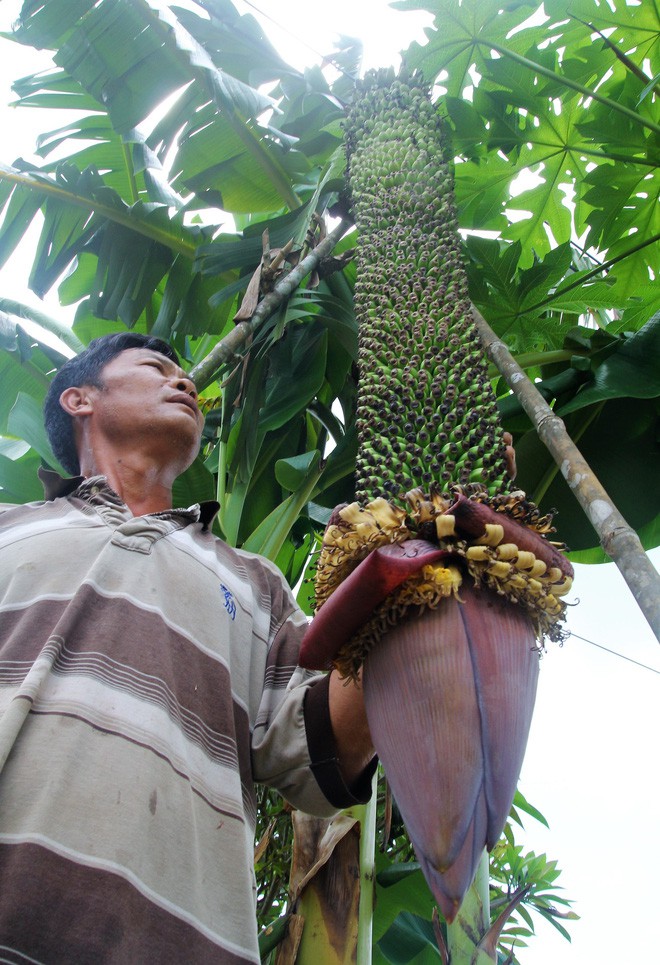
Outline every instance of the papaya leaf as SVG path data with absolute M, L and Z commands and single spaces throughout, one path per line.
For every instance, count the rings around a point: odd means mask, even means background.
M 634 297 L 630 299 L 622 315 L 609 323 L 608 330 L 614 333 L 639 330 L 647 321 L 660 310 L 660 291 L 658 285 L 649 283 L 639 287 Z
M 433 27 L 425 30 L 428 40 L 424 46 L 414 41 L 406 51 L 406 62 L 410 67 L 419 69 L 432 82 L 444 71 L 448 71 L 448 77 L 443 77 L 441 82 L 451 96 L 459 97 L 466 86 L 472 86 L 473 80 L 469 69 L 475 61 L 478 69 L 484 65 L 479 43 L 483 41 L 506 37 L 510 30 L 520 22 L 520 15 L 492 3 L 470 0 L 459 5 L 450 0 L 433 0 L 426 2 L 419 0 L 400 0 L 392 5 L 401 10 L 430 10 L 436 15 Z M 530 2 L 530 14 L 533 6 Z

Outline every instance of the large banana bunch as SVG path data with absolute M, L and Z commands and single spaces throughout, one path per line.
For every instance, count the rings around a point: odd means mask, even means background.
M 447 487 L 452 483 L 484 482 L 493 493 L 508 488 L 501 429 L 483 352 L 471 316 L 469 297 L 456 226 L 451 165 L 445 155 L 439 117 L 424 90 L 398 79 L 382 85 L 382 75 L 371 75 L 349 114 L 345 132 L 350 188 L 359 236 L 355 304 L 360 326 L 360 376 L 357 423 L 360 442 L 357 464 L 357 497 L 366 498 L 387 493 L 395 499 L 416 486 L 429 487 L 433 481 Z
M 472 879 L 483 848 L 495 845 L 509 813 L 526 745 L 538 677 L 538 652 L 544 636 L 556 637 L 573 573 L 558 544 L 548 540 L 553 524 L 519 493 L 510 491 L 503 438 L 483 352 L 472 318 L 455 212 L 451 163 L 446 155 L 441 124 L 425 86 L 416 79 L 380 72 L 366 77 L 347 117 L 345 135 L 351 198 L 358 234 L 355 304 L 360 328 L 360 377 L 357 418 L 359 445 L 356 481 L 357 502 L 336 511 L 325 534 L 316 580 L 317 611 L 301 657 L 307 666 L 337 666 L 343 674 L 356 675 L 362 665 L 366 706 L 374 741 L 425 875 L 447 920 L 452 920 Z

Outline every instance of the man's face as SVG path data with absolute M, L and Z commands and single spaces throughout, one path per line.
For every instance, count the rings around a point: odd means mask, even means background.
M 103 368 L 100 376 L 101 388 L 88 387 L 95 428 L 109 440 L 138 447 L 146 453 L 155 451 L 160 454 L 170 455 L 172 463 L 189 465 L 198 452 L 204 418 L 198 407 L 196 388 L 183 370 L 170 359 L 152 350 L 140 348 L 123 350 Z

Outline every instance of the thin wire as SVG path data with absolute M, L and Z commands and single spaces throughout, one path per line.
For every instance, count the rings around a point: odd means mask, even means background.
M 610 649 L 593 641 L 583 637 L 571 631 L 570 635 L 589 644 L 636 665 L 644 669 L 646 669 L 656 674 L 660 675 L 660 670 L 642 663 L 638 661 Z
M 331 65 L 342 74 L 351 80 L 355 81 L 355 78 L 340 66 L 335 60 L 332 55 L 324 55 L 308 42 L 270 15 L 249 0 L 242 0 L 243 4 L 250 8 L 269 21 L 298 43 L 302 44 L 323 62 Z
M 324 56 L 303 38 L 295 34 L 281 23 L 249 0 L 242 0 L 243 3 L 268 20 L 289 36 L 306 47 L 317 56 L 323 60 Z

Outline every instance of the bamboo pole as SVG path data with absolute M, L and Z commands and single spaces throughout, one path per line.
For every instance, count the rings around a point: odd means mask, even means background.
M 490 358 L 506 380 L 532 422 L 540 438 L 553 457 L 570 488 L 579 502 L 597 534 L 603 549 L 616 564 L 655 635 L 660 643 L 660 576 L 647 556 L 635 531 L 624 519 L 571 439 L 562 420 L 556 415 L 512 356 L 505 345 L 495 334 L 478 310 L 473 305 L 473 316 L 483 343 Z
M 349 226 L 349 222 L 343 219 L 299 264 L 277 282 L 272 292 L 264 297 L 250 320 L 241 322 L 223 339 L 217 343 L 205 358 L 191 369 L 190 376 L 200 390 L 208 385 L 221 367 L 234 359 L 244 346 L 248 338 L 255 330 L 301 283 L 305 276 L 318 266 L 321 261 L 331 253 Z

